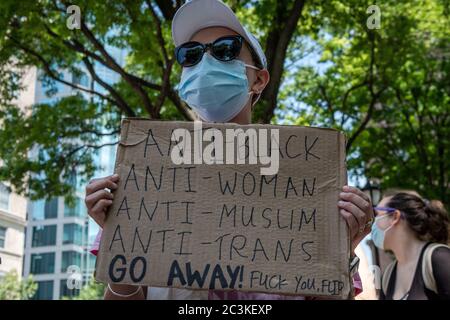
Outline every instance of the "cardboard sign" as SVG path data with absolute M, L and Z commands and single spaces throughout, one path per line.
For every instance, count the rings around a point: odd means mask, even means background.
M 340 189 L 346 182 L 345 139 L 342 133 L 331 129 L 291 126 L 222 124 L 202 123 L 202 131 L 197 130 L 200 123 L 156 121 L 144 119 L 125 119 L 122 124 L 121 139 L 118 149 L 115 170 L 120 176 L 113 203 L 108 212 L 96 265 L 96 279 L 102 282 L 196 289 L 236 290 L 294 295 L 348 297 L 352 289 L 349 273 L 350 245 L 345 222 L 339 213 L 337 205 Z M 268 142 L 268 150 L 260 149 Z

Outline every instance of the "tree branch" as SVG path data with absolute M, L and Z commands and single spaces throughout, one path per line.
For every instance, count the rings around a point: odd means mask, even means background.
M 51 68 L 50 63 L 43 58 L 43 57 L 33 50 L 25 46 L 18 41 L 14 38 L 10 36 L 7 37 L 12 40 L 20 49 L 29 54 L 33 56 L 41 62 L 43 68 L 47 75 L 56 81 L 72 88 L 78 90 L 91 94 L 95 95 L 111 103 L 120 107 L 115 100 L 112 99 L 96 91 L 84 88 L 62 79 L 57 76 Z
M 82 53 L 87 56 L 94 59 L 99 62 L 103 65 L 111 70 L 120 74 L 116 69 L 112 68 L 110 63 L 109 63 L 93 52 L 85 48 L 82 43 L 77 40 L 72 38 L 71 41 L 65 40 L 59 35 L 57 34 L 46 25 L 44 24 L 48 34 L 63 42 L 67 47 L 78 52 Z M 133 75 L 127 72 L 119 66 L 126 74 L 129 78 L 143 86 L 156 91 L 161 91 L 161 86 L 150 82 L 142 78 Z
M 156 28 L 157 38 L 162 52 L 165 65 L 165 68 L 163 68 L 162 87 L 158 100 L 155 106 L 155 108 L 159 114 L 159 112 L 167 96 L 168 92 L 170 88 L 170 77 L 174 60 L 173 58 L 169 58 L 169 56 L 167 52 L 166 45 L 162 31 L 161 22 L 154 9 L 150 1 L 151 0 L 145 0 L 147 6 L 156 24 Z
M 96 130 L 87 129 L 83 129 L 79 131 L 71 131 L 70 134 L 76 135 L 87 134 L 85 133 L 93 134 L 100 137 L 107 136 L 111 136 L 116 135 L 120 133 L 120 130 L 116 130 L 109 132 L 100 132 Z
M 116 145 L 121 141 L 117 140 L 119 141 L 106 143 L 99 145 L 84 144 L 73 149 L 66 154 L 59 158 L 65 159 L 69 158 L 75 154 L 79 151 L 85 148 L 87 149 L 91 148 L 92 149 L 98 149 L 102 148 L 106 146 L 112 146 Z
M 273 28 L 269 33 L 266 44 L 266 53 L 269 65 L 268 66 L 268 70 L 271 76 L 271 80 L 262 94 L 262 100 L 268 102 L 264 105 L 265 109 L 264 111 L 263 109 L 262 118 L 258 120 L 264 123 L 269 123 L 277 106 L 277 101 L 279 89 L 281 82 L 284 69 L 284 62 L 286 55 L 287 48 L 296 28 L 304 7 L 306 0 L 296 0 L 286 17 L 286 6 L 289 4 L 285 1 L 277 1 L 277 11 L 272 22 Z
M 71 41 L 69 41 L 64 39 L 58 34 L 51 29 L 48 25 L 44 23 L 44 26 L 48 34 L 50 35 L 59 41 L 61 41 L 64 45 L 70 49 L 83 54 L 94 59 L 102 64 L 107 67 L 109 67 L 109 66 L 101 57 L 85 48 L 82 43 L 75 39 L 71 39 Z
M 170 89 L 170 76 L 172 68 L 173 62 L 173 60 L 168 60 L 163 76 L 163 85 L 162 89 L 158 98 L 158 100 L 155 106 L 156 112 L 160 113 L 159 112 L 165 100 Z
M 352 145 L 359 135 L 364 131 L 372 116 L 373 111 L 375 103 L 377 102 L 375 98 L 372 98 L 371 102 L 370 102 L 368 110 L 363 120 L 360 124 L 356 130 L 350 137 L 348 140 L 346 148 L 347 152 L 349 152 L 351 148 Z
M 342 109 L 345 111 L 347 107 L 347 101 L 349 96 L 351 92 L 357 89 L 365 86 L 368 85 L 368 84 L 367 80 L 364 80 L 364 81 L 360 83 L 353 86 L 346 91 L 343 98 L 342 103 Z
M 347 152 L 349 152 L 353 143 L 358 137 L 365 129 L 370 120 L 371 120 L 375 104 L 377 103 L 379 97 L 386 88 L 386 87 L 382 88 L 379 92 L 375 92 L 374 87 L 374 76 L 375 54 L 375 43 L 374 34 L 369 32 L 368 37 L 370 41 L 371 46 L 370 47 L 370 62 L 368 75 L 367 86 L 369 90 L 371 96 L 371 100 L 369 105 L 368 110 L 363 120 L 360 124 L 356 130 L 350 137 L 348 140 L 346 148 Z M 344 97 L 346 102 L 347 97 Z
M 431 173 L 427 169 L 429 165 L 429 160 L 427 151 L 425 148 L 426 144 L 424 140 L 422 128 L 422 121 L 419 121 L 419 132 L 416 132 L 409 118 L 409 113 L 405 110 L 406 102 L 402 99 L 402 95 L 400 89 L 395 88 L 396 97 L 399 102 L 404 108 L 402 109 L 402 113 L 415 141 L 415 145 L 414 146 L 420 158 L 423 163 L 422 167 L 424 172 L 423 173 L 427 179 L 429 184 L 432 185 L 433 177 Z M 418 107 L 415 111 L 418 112 Z
M 157 38 L 161 48 L 163 55 L 164 60 L 167 68 L 169 64 L 169 59 L 167 51 L 165 45 L 165 41 L 162 33 L 161 22 L 159 18 L 154 10 L 150 0 L 145 1 L 150 12 L 152 16 L 155 21 L 156 25 Z
M 109 68 L 109 65 L 101 57 L 90 51 L 85 48 L 80 42 L 75 39 L 71 41 L 66 40 L 56 33 L 48 26 L 44 24 L 45 29 L 46 29 L 48 34 L 60 41 L 66 46 L 70 49 L 85 55 L 83 61 L 92 77 L 96 81 L 111 94 L 114 98 L 116 102 L 115 104 L 125 112 L 127 116 L 134 117 L 135 115 L 134 111 L 131 108 L 119 94 L 109 85 L 101 79 L 96 73 L 92 65 L 86 57 L 91 57 L 105 66 Z
M 177 93 L 172 89 L 170 89 L 168 93 L 169 98 L 175 106 L 187 120 L 191 120 L 192 121 L 196 119 L 195 115 L 186 105 L 179 97 Z
M 327 94 L 326 89 L 323 85 L 319 85 L 319 89 L 327 105 L 327 108 L 330 115 L 331 123 L 333 125 L 335 124 L 335 120 L 333 108 L 333 105 Z
M 135 117 L 135 113 L 131 108 L 123 99 L 115 89 L 100 78 L 95 71 L 95 70 L 92 64 L 87 57 L 83 57 L 82 59 L 87 69 L 91 75 L 93 79 L 109 92 L 113 97 L 122 110 L 126 113 L 127 116 L 131 117 Z
M 150 100 L 148 95 L 142 87 L 128 75 L 128 74 L 109 54 L 103 46 L 97 39 L 81 18 L 81 30 L 87 38 L 102 55 L 105 59 L 105 60 L 112 69 L 119 73 L 122 77 L 141 98 L 145 108 L 149 114 L 153 118 L 159 118 L 159 114 L 156 114 L 153 106 Z
M 182 4 L 181 1 L 177 1 L 176 6 L 175 8 L 173 5 L 173 1 L 171 0 L 157 0 L 155 1 L 163 15 L 166 20 L 172 20 L 175 13 L 178 8 Z

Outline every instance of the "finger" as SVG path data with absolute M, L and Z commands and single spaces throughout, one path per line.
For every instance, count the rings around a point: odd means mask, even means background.
M 348 226 L 351 239 L 353 239 L 358 233 L 358 223 L 352 213 L 349 212 L 344 209 L 342 209 L 341 208 L 340 213 L 344 218 Z
M 89 215 L 102 229 L 104 225 L 104 223 L 106 216 L 105 212 L 101 212 L 102 213 L 91 214 Z
M 100 190 L 99 190 L 87 196 L 86 195 L 85 201 L 87 208 L 90 209 L 101 199 L 106 199 L 113 200 L 114 197 L 112 193 L 104 189 Z
M 357 188 L 348 186 L 344 186 L 343 189 L 344 191 L 348 193 L 350 192 L 360 196 L 360 197 L 366 201 L 368 206 L 366 211 L 364 208 L 362 208 L 364 212 L 369 213 L 369 215 L 367 221 L 373 221 L 374 217 L 374 213 L 373 206 L 372 202 L 369 196 L 359 189 Z
M 110 200 L 103 199 L 96 203 L 96 204 L 93 209 L 89 212 L 89 216 L 102 228 L 103 228 L 106 217 L 106 210 L 108 206 L 109 201 L 112 201 Z
M 112 204 L 112 200 L 102 199 L 95 204 L 95 205 L 89 213 L 90 216 L 96 221 L 102 228 L 106 217 L 106 209 Z
M 116 173 L 105 177 L 98 178 L 94 178 L 90 180 L 89 184 L 95 183 L 99 181 L 107 179 L 113 182 L 115 182 L 119 181 L 119 175 Z
M 346 211 L 351 213 L 354 217 L 359 227 L 359 232 L 361 232 L 365 229 L 366 219 L 366 214 L 358 207 L 352 203 L 350 202 L 344 201 L 340 201 L 339 200 L 338 205 L 341 209 L 345 209 Z
M 357 194 L 349 192 L 341 192 L 340 195 L 340 199 L 346 201 L 350 202 L 354 204 L 360 208 L 364 213 L 369 216 L 367 220 L 369 220 L 372 209 L 370 202 L 369 202 Z
M 107 208 L 111 205 L 113 201 L 108 199 L 101 199 L 94 205 L 90 212 L 94 214 L 105 212 Z
M 350 192 L 354 193 L 358 195 L 368 202 L 371 203 L 371 200 L 369 196 L 359 189 L 354 187 L 348 186 L 344 186 L 343 189 L 344 192 Z
M 90 182 L 94 182 L 99 180 L 108 179 L 114 182 L 120 181 L 119 180 L 119 175 L 116 173 L 113 174 L 108 176 L 107 176 L 99 178 L 95 178 L 90 181 Z
M 118 184 L 114 183 L 118 181 L 118 174 L 117 177 L 112 176 L 104 178 L 97 179 L 91 180 L 91 182 L 87 185 L 86 190 L 86 195 L 91 194 L 97 191 L 103 189 L 108 188 L 111 190 L 115 190 L 117 187 L 117 185 Z
M 101 180 L 108 179 L 114 182 L 117 182 L 119 179 L 119 175 L 117 174 L 112 174 L 114 175 L 110 175 L 105 177 L 98 178 L 94 178 L 89 181 L 89 184 L 91 184 L 95 182 L 97 182 Z

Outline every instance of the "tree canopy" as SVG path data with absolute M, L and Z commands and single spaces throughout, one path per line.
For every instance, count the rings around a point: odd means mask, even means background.
M 450 84 L 449 65 L 450 5 L 448 0 L 427 0 L 370 2 L 362 0 L 226 0 L 242 21 L 259 39 L 266 53 L 271 80 L 254 112 L 254 122 L 295 124 L 337 128 L 345 132 L 348 138 L 348 168 L 353 175 L 380 179 L 383 188 L 396 187 L 415 189 L 428 198 L 438 198 L 449 204 Z M 177 8 L 185 2 L 178 0 L 95 1 L 83 0 L 72 2 L 53 0 L 27 1 L 2 0 L 0 4 L 0 156 L 0 180 L 9 180 L 15 189 L 34 198 L 71 194 L 73 187 L 69 180 L 74 174 L 87 180 L 97 169 L 92 156 L 106 144 L 104 137 L 118 137 L 121 116 L 136 116 L 164 119 L 193 120 L 194 114 L 178 97 L 176 89 L 181 70 L 174 60 L 174 46 L 171 40 L 171 21 Z M 24 110 L 16 105 L 24 70 L 36 66 L 49 94 L 54 94 L 60 85 L 72 88 L 72 95 Z M 81 14 L 80 29 L 67 28 L 68 8 L 72 3 L 79 6 Z M 85 86 L 66 78 L 67 73 L 77 76 L 86 73 L 95 85 Z M 367 9 L 374 4 L 380 9 L 379 28 L 367 27 L 375 12 Z M 126 53 L 124 61 L 118 61 L 111 52 L 118 49 Z M 113 73 L 119 81 L 112 82 L 110 77 Z
M 72 297 L 62 297 L 63 300 L 102 300 L 104 296 L 105 289 L 105 285 L 99 282 L 96 282 L 94 278 L 90 278 L 89 282 L 85 285 L 79 290 L 79 294 L 71 296 Z
M 0 280 L 0 300 L 27 300 L 32 298 L 37 290 L 38 284 L 33 280 L 31 276 L 26 278 L 20 279 L 15 270 L 13 270 L 5 274 Z

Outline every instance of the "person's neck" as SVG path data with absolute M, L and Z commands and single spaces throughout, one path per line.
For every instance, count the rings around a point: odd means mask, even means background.
M 407 232 L 402 232 L 395 240 L 395 244 L 392 249 L 394 253 L 397 260 L 398 264 L 403 265 L 416 261 L 425 242 L 419 239 L 413 235 Z

